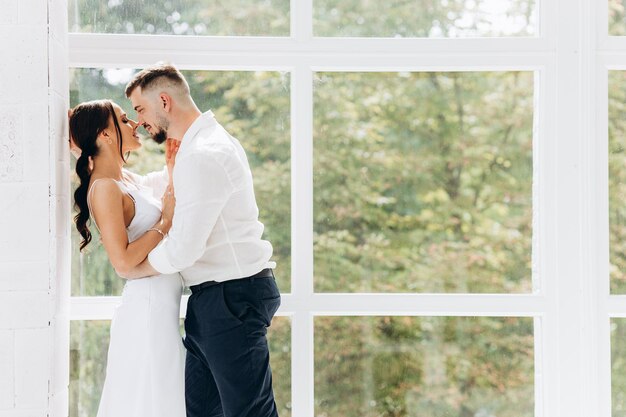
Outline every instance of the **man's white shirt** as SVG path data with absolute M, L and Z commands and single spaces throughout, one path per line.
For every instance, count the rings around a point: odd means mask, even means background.
M 148 259 L 153 268 L 163 274 L 180 272 L 187 286 L 196 285 L 206 281 L 224 281 L 250 276 L 266 268 L 275 268 L 275 263 L 270 261 L 273 250 L 270 242 L 261 239 L 264 227 L 258 220 L 258 208 L 256 204 L 250 167 L 245 153 L 238 140 L 231 136 L 215 119 L 212 112 L 208 111 L 197 118 L 184 135 L 176 157 L 173 175 L 176 205 L 172 226 L 167 236 L 148 254 Z

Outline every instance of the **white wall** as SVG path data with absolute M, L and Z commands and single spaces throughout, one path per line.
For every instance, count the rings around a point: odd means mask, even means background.
M 69 167 L 66 143 L 66 115 L 68 104 L 67 35 L 67 0 L 0 0 L 0 159 L 0 417 L 67 415 L 68 349 L 69 244 Z

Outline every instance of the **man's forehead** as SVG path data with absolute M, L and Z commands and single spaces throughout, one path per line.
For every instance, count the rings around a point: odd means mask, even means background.
M 143 105 L 141 98 L 141 95 L 136 93 L 136 91 L 133 91 L 129 98 L 132 104 L 134 109 L 136 110 Z

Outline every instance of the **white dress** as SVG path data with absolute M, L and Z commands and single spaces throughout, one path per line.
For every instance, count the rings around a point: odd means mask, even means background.
M 169 274 L 127 281 L 123 289 L 121 305 L 117 306 L 111 323 L 110 337 L 105 380 L 97 417 L 185 417 L 184 375 L 185 351 L 179 330 L 179 314 L 183 284 L 179 274 Z M 157 222 L 161 215 L 161 203 L 150 188 L 143 186 L 132 186 L 116 180 L 122 190 L 130 195 L 135 203 L 135 215 L 127 229 L 129 242 L 136 240 Z M 91 191 L 97 180 L 92 185 Z

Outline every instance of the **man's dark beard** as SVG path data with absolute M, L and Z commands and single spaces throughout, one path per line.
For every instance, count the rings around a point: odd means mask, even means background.
M 152 134 L 152 138 L 156 143 L 161 144 L 165 142 L 167 138 L 167 133 L 164 129 L 160 128 L 159 128 L 157 132 L 153 135 Z

